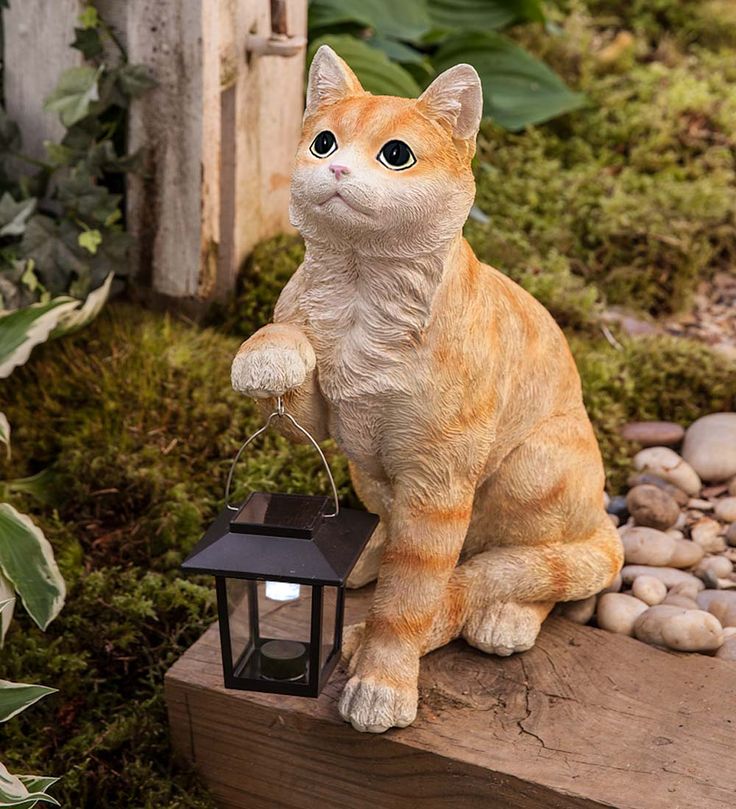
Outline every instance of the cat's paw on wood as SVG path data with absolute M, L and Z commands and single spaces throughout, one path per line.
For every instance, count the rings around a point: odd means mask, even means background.
M 236 355 L 231 368 L 231 380 L 234 390 L 255 398 L 266 398 L 283 395 L 303 384 L 310 370 L 299 350 L 280 346 L 264 346 Z
M 351 723 L 354 729 L 362 732 L 381 733 L 393 727 L 406 727 L 414 721 L 417 712 L 418 692 L 416 687 L 406 686 L 402 687 L 384 682 L 369 676 L 353 676 L 346 684 L 339 702 L 339 712 L 344 720 Z

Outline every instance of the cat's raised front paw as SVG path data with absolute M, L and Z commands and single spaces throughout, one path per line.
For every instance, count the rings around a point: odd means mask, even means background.
M 339 701 L 339 712 L 344 720 L 350 722 L 355 729 L 362 732 L 381 733 L 393 727 L 406 727 L 414 721 L 417 712 L 418 694 L 416 688 L 391 685 L 370 677 L 353 676 L 346 684 Z
M 265 398 L 280 396 L 304 383 L 310 369 L 299 351 L 295 348 L 276 346 L 263 346 L 263 347 L 240 353 L 234 359 L 231 370 L 232 388 L 254 398 Z

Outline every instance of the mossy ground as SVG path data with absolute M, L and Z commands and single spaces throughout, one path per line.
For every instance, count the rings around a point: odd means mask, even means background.
M 52 684 L 60 690 L 5 725 L 2 759 L 13 771 L 64 775 L 54 792 L 64 807 L 211 808 L 211 800 L 186 767 L 171 759 L 162 694 L 163 672 L 215 617 L 210 581 L 181 578 L 177 566 L 221 504 L 228 463 L 241 439 L 259 422 L 252 405 L 229 390 L 229 363 L 240 339 L 268 320 L 276 296 L 301 258 L 303 247 L 295 237 L 281 237 L 261 246 L 249 262 L 238 299 L 213 313 L 209 329 L 115 303 L 83 333 L 36 349 L 30 363 L 4 384 L 1 407 L 13 424 L 13 461 L 0 461 L 0 480 L 52 469 L 47 506 L 17 494 L 13 503 L 34 516 L 52 542 L 69 587 L 68 604 L 46 633 L 36 630 L 19 609 L 0 659 L 0 678 Z M 509 273 L 547 305 L 566 329 L 580 369 L 587 405 L 600 439 L 612 491 L 622 484 L 630 452 L 617 430 L 629 418 L 665 418 L 687 423 L 703 413 L 735 405 L 736 365 L 698 344 L 666 337 L 622 340 L 619 350 L 602 338 L 597 317 L 606 303 L 623 303 L 656 315 L 685 307 L 696 281 L 716 269 L 731 266 L 736 248 L 734 166 L 736 25 L 707 16 L 717 4 L 655 0 L 570 2 L 551 10 L 563 32 L 552 39 L 532 27 L 516 33 L 590 96 L 588 109 L 516 136 L 484 126 L 477 161 L 478 203 L 490 222 L 471 222 L 467 233 L 481 257 Z M 315 491 L 327 485 L 310 451 L 271 436 L 242 462 L 239 487 Z M 605 65 L 596 55 L 623 30 L 633 33 L 633 45 Z M 351 499 L 344 459 L 329 448 L 342 494 Z

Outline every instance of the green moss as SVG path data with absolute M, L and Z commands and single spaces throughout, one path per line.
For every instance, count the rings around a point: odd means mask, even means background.
M 274 305 L 282 289 L 304 259 L 304 246 L 301 237 L 283 234 L 263 242 L 257 246 L 249 258 L 239 278 L 236 294 L 226 306 L 214 307 L 211 316 L 211 322 L 229 333 L 244 337 L 250 336 L 257 329 L 272 319 Z
M 653 336 L 623 341 L 621 351 L 602 340 L 593 341 L 574 335 L 569 341 L 581 375 L 586 407 L 596 430 L 607 470 L 610 490 L 615 491 L 621 488 L 629 471 L 633 446 L 620 437 L 621 426 L 630 420 L 671 420 L 686 426 L 705 413 L 733 409 L 736 405 L 736 362 L 698 343 L 666 336 Z

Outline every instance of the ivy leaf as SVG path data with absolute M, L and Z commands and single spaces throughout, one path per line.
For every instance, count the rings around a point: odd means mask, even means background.
M 111 194 L 105 186 L 96 183 L 91 174 L 82 168 L 77 168 L 57 184 L 58 200 L 64 207 L 86 219 L 92 219 L 104 223 L 113 212 L 117 209 L 121 199 L 121 195 Z
M 74 28 L 75 38 L 71 45 L 71 47 L 81 52 L 86 59 L 91 59 L 101 54 L 104 49 L 97 29 L 93 27 L 91 28 Z
M 309 63 L 322 43 L 331 46 L 351 67 L 366 90 L 379 95 L 394 95 L 406 97 L 415 97 L 421 93 L 420 87 L 411 75 L 399 65 L 391 61 L 385 54 L 351 35 L 330 35 L 322 37 L 311 43 L 308 56 Z
M 91 288 L 96 288 L 111 272 L 121 277 L 129 272 L 128 251 L 133 242 L 132 238 L 129 234 L 119 230 L 108 230 L 103 233 L 103 240 L 94 257 L 90 258 L 91 273 Z
M 96 28 L 100 23 L 99 15 L 96 8 L 92 5 L 87 5 L 78 18 L 80 24 L 83 29 L 89 29 Z
M 517 130 L 579 108 L 586 100 L 582 94 L 573 92 L 549 67 L 506 38 L 495 32 L 466 32 L 450 36 L 431 60 L 438 73 L 460 62 L 468 62 L 476 68 L 483 83 L 484 113 L 506 129 Z
M 36 205 L 36 199 L 32 197 L 27 199 L 16 202 L 8 192 L 5 192 L 0 199 L 0 237 L 5 236 L 21 236 L 25 231 L 27 222 L 30 216 L 34 213 Z
M 102 68 L 97 69 L 88 66 L 70 68 L 63 72 L 55 89 L 46 99 L 44 103 L 44 109 L 58 112 L 62 123 L 66 127 L 70 127 L 84 118 L 89 114 L 91 104 L 99 99 L 98 81 Z
M 89 229 L 91 230 L 86 230 L 79 234 L 78 239 L 78 244 L 83 248 L 93 255 L 97 253 L 97 250 L 102 241 L 102 236 L 99 230 L 95 229 Z
M 147 67 L 139 64 L 135 65 L 125 64 L 117 70 L 117 82 L 122 92 L 130 98 L 137 98 L 158 84 L 150 74 Z
M 32 258 L 35 263 L 37 274 L 51 294 L 59 294 L 67 291 L 69 285 L 68 280 L 71 274 L 81 274 L 88 268 L 76 253 L 78 229 L 73 223 L 66 220 L 59 222 L 45 215 L 36 214 L 30 219 L 24 235 L 18 247 L 22 257 Z
M 20 149 L 21 145 L 21 136 L 19 127 L 16 122 L 10 118 L 4 108 L 0 106 L 0 152 L 16 151 Z

